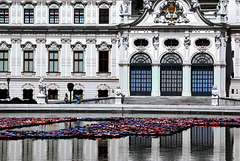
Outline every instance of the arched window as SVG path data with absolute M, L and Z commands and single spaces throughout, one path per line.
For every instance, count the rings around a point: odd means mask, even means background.
M 182 94 L 182 60 L 180 56 L 178 54 L 174 53 L 168 53 L 164 55 L 161 60 L 161 74 L 160 72 L 161 78 L 161 86 L 160 84 L 161 91 L 161 95 L 164 96 L 181 96 Z
M 151 63 L 152 63 L 151 59 L 147 54 L 143 53 L 137 53 L 131 58 L 130 63 L 130 95 L 140 95 L 149 96 L 151 95 L 152 85 L 152 70 Z
M 209 54 L 205 53 L 200 53 L 196 55 L 195 55 L 192 60 L 192 75 L 191 73 L 192 79 L 192 96 L 210 96 L 211 94 L 212 87 L 214 83 L 214 79 L 213 64 L 214 62 L 212 58 Z

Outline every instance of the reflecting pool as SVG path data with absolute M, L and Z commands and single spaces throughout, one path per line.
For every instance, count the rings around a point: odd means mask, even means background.
M 240 140 L 240 128 L 212 127 L 192 127 L 192 128 L 171 136 L 163 136 L 155 138 L 153 137 L 138 137 L 130 136 L 118 139 L 102 139 L 98 140 L 78 139 L 52 139 L 36 140 L 32 139 L 16 140 L 0 140 L 0 154 L 1 158 L 0 160 L 5 161 L 29 160 L 33 161 L 58 160 L 67 161 L 65 160 L 92 161 L 139 161 L 156 160 L 171 161 L 180 160 L 184 161 L 189 160 L 198 161 L 207 161 L 211 160 L 215 161 L 224 160 L 239 160 L 240 156 L 239 154 Z M 93 123 L 93 122 L 82 122 L 62 123 L 43 126 L 39 126 L 23 129 L 24 130 L 40 130 L 49 131 Z

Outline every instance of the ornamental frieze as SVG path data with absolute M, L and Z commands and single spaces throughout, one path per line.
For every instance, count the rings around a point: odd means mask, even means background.
M 155 18 L 154 22 L 157 23 L 168 23 L 168 25 L 175 25 L 177 23 L 188 23 L 189 21 L 189 20 L 184 13 L 183 7 L 175 0 L 166 0 L 160 7 L 159 12 Z

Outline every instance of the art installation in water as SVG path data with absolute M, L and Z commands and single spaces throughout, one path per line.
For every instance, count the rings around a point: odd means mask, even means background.
M 151 136 L 156 137 L 164 135 L 172 135 L 180 132 L 194 126 L 215 126 L 236 127 L 240 127 L 240 118 L 198 118 L 194 117 L 186 118 L 144 118 L 122 117 L 98 118 L 88 118 L 66 117 L 62 117 L 60 118 L 4 118 L 0 119 L 0 139 L 23 139 L 27 138 L 40 139 L 56 139 L 77 138 L 82 139 L 84 138 L 89 139 L 118 138 L 132 135 L 137 136 Z M 48 132 L 44 131 L 22 131 L 24 130 L 13 131 L 9 130 L 11 129 L 32 126 L 37 126 L 47 124 L 51 124 L 63 122 L 73 122 L 76 121 L 98 121 L 102 123 L 96 124 L 91 124 L 83 126 L 77 126 L 74 128 L 64 129 L 53 131 Z

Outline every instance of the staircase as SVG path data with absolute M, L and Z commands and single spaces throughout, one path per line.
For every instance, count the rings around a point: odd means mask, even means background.
M 190 97 L 172 96 L 158 96 L 154 97 L 152 96 L 132 96 L 130 97 L 125 97 L 124 100 L 123 104 L 143 104 L 160 105 L 211 105 L 211 97 Z

